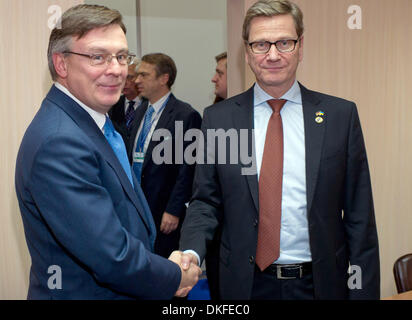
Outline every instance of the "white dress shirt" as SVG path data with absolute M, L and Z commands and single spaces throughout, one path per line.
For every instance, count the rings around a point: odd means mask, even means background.
M 307 212 L 306 185 L 305 140 L 302 99 L 300 88 L 298 83 L 295 79 L 294 85 L 280 98 L 287 100 L 281 111 L 283 129 L 284 145 L 283 177 L 282 192 L 282 207 L 280 241 L 280 257 L 273 263 L 282 264 L 289 264 L 307 262 L 312 261 L 310 249 Z M 254 87 L 254 128 L 256 159 L 256 167 L 259 180 L 268 123 L 273 111 L 266 101 L 275 99 L 268 94 L 256 83 Z M 199 255 L 192 250 L 187 250 L 184 252 L 194 254 L 199 261 Z
M 79 104 L 93 119 L 96 123 L 100 130 L 103 132 L 103 127 L 105 123 L 106 119 L 106 115 L 105 115 L 94 110 L 89 107 L 83 103 L 72 94 L 71 93 L 68 89 L 56 81 L 54 84 L 56 88 L 57 88 L 67 95 Z
M 151 128 L 146 138 L 143 150 L 145 153 L 150 142 L 152 135 L 157 124 L 164 109 L 164 105 L 168 99 L 171 93 L 169 90 L 169 92 L 153 104 L 149 103 L 148 108 L 151 104 L 154 108 L 154 112 L 152 116 L 151 127 Z M 138 131 L 135 138 L 133 151 L 134 150 L 136 150 L 136 147 L 139 136 L 142 129 L 143 124 L 144 120 L 143 116 L 141 123 L 140 123 Z
M 129 103 L 130 101 L 134 101 L 135 102 L 133 106 L 133 107 L 135 111 L 140 104 L 142 99 L 138 96 L 137 96 L 132 100 L 130 100 L 125 97 L 124 102 L 124 113 L 125 115 L 128 109 Z
M 297 263 L 311 261 L 311 251 L 310 253 L 307 211 L 306 188 L 305 142 L 302 99 L 299 84 L 295 79 L 293 86 L 280 98 L 287 100 L 281 111 L 283 129 L 284 145 L 283 177 L 282 194 L 282 207 L 280 241 L 280 255 L 276 263 L 281 264 Z M 268 123 L 273 111 L 266 101 L 274 98 L 268 94 L 256 83 L 254 87 L 254 117 L 256 160 L 257 172 L 259 178 Z

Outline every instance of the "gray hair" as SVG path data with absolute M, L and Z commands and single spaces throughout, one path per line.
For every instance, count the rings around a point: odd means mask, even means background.
M 243 25 L 243 29 L 242 36 L 244 41 L 248 43 L 250 28 L 250 24 L 253 18 L 262 16 L 266 17 L 270 17 L 278 15 L 284 15 L 289 14 L 293 17 L 295 24 L 296 31 L 299 38 L 303 35 L 304 30 L 303 19 L 303 14 L 299 7 L 294 3 L 287 0 L 259 0 L 253 5 L 249 8 L 246 14 Z
M 52 57 L 54 53 L 61 53 L 65 51 L 70 51 L 73 37 L 77 37 L 79 39 L 86 35 L 88 32 L 94 29 L 111 25 L 119 25 L 126 35 L 126 28 L 123 23 L 121 14 L 116 10 L 110 9 L 104 6 L 96 5 L 89 5 L 82 4 L 73 7 L 69 9 L 62 15 L 61 20 L 52 31 L 49 39 L 48 54 L 48 64 L 52 79 L 56 81 L 58 77 L 54 65 Z

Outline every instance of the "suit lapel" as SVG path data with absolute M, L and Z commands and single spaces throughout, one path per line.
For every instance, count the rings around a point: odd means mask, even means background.
M 248 133 L 248 152 L 253 151 L 253 155 L 254 159 L 253 162 L 256 166 L 256 160 L 254 146 L 254 137 L 253 133 L 254 125 L 254 85 L 250 89 L 243 94 L 239 95 L 235 103 L 238 107 L 238 114 L 234 117 L 235 123 L 237 129 L 247 129 Z M 255 169 L 255 174 L 245 175 L 253 201 L 258 213 L 259 207 L 258 182 L 256 168 Z
M 306 167 L 307 208 L 308 214 L 311 208 L 318 175 L 324 137 L 327 120 L 327 115 L 322 116 L 324 120 L 321 124 L 315 121 L 317 111 L 325 111 L 320 102 L 312 93 L 299 83 L 301 89 L 303 110 L 305 137 Z M 237 128 L 241 129 L 245 128 L 254 129 L 254 94 L 253 87 L 238 97 L 238 100 L 234 102 L 239 106 L 239 112 L 235 119 Z M 259 210 L 259 206 L 258 183 L 257 174 L 252 175 L 246 175 L 247 182 L 257 211 Z M 248 149 L 252 150 L 254 138 L 252 134 L 252 130 L 248 130 Z M 253 162 L 256 163 L 256 158 Z
M 307 199 L 307 212 L 310 212 L 316 186 L 320 163 L 327 119 L 327 115 L 323 116 L 323 122 L 319 123 L 315 121 L 317 111 L 325 111 L 325 107 L 321 105 L 320 101 L 313 95 L 313 93 L 300 84 L 302 98 L 304 122 L 305 140 L 306 166 L 306 177 Z
M 101 131 L 98 127 L 95 122 L 85 110 L 67 95 L 53 86 L 47 97 L 52 100 L 57 106 L 64 110 L 81 129 L 86 133 L 96 146 L 99 151 L 115 172 L 124 190 L 138 211 L 148 230 L 151 230 L 149 221 L 148 221 L 143 208 L 139 202 L 135 192 L 123 168 L 114 152 Z

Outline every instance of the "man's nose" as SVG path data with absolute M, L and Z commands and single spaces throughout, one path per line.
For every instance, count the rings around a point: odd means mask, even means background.
M 217 82 L 217 74 L 215 74 L 211 80 L 214 84 L 215 83 Z
M 126 70 L 127 65 L 121 65 L 118 61 L 116 57 L 112 57 L 111 61 L 108 64 L 107 70 L 106 72 L 119 76 L 122 72 L 124 70 Z
M 271 60 L 278 60 L 280 57 L 279 51 L 277 49 L 275 45 L 276 44 L 271 44 L 271 45 L 268 52 L 267 53 L 268 58 Z

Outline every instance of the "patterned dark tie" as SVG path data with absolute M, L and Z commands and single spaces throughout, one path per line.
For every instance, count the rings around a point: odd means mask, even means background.
M 268 103 L 271 107 L 273 112 L 269 120 L 266 136 L 263 156 L 259 179 L 259 219 L 258 240 L 256 258 L 256 262 L 258 266 L 262 271 L 279 258 L 281 214 L 282 192 L 283 164 L 283 132 L 282 119 L 280 114 L 280 110 L 286 102 L 286 100 L 269 100 Z
M 135 112 L 134 106 L 135 102 L 136 101 L 130 100 L 132 101 L 129 101 L 127 110 L 125 116 L 125 120 L 127 128 L 130 129 L 130 126 L 134 118 Z

